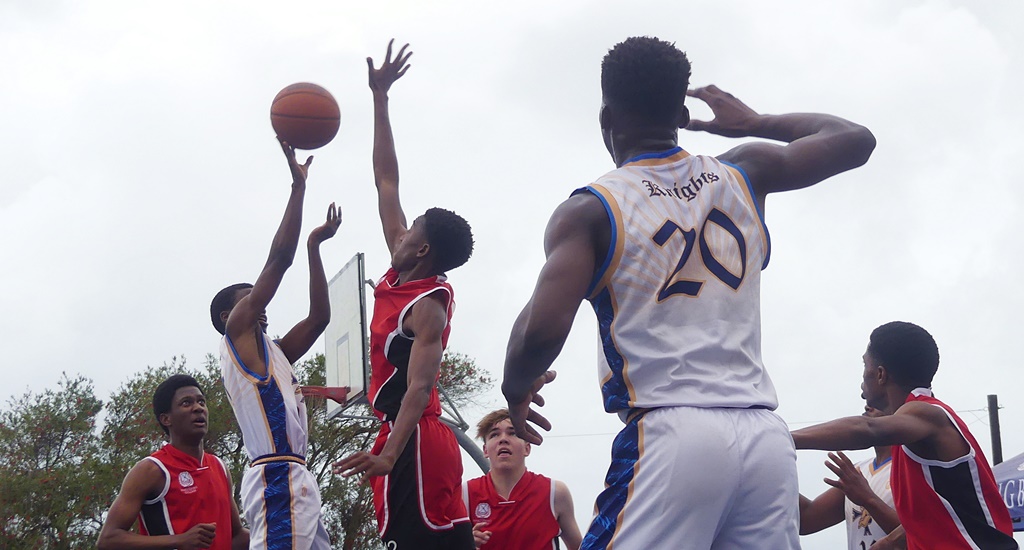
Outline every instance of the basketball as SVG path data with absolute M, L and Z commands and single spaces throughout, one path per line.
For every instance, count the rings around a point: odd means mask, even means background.
M 271 123 L 276 134 L 294 148 L 308 150 L 316 149 L 329 143 L 337 134 L 340 124 L 340 111 L 337 103 L 331 94 L 323 87 L 310 83 L 296 83 L 283 88 L 273 100 L 271 108 Z

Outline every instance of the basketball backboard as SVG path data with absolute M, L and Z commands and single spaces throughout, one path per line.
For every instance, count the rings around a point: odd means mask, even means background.
M 350 387 L 345 404 L 328 401 L 327 418 L 334 418 L 354 403 L 366 402 L 366 392 L 369 380 L 369 367 L 367 341 L 364 255 L 358 252 L 334 277 L 329 283 L 329 296 L 331 307 L 331 320 L 325 332 L 325 344 L 326 385 L 332 387 Z

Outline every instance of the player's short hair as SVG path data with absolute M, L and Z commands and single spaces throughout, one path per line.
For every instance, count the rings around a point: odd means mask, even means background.
M 505 420 L 510 419 L 510 415 L 508 409 L 502 408 L 491 412 L 484 416 L 477 425 L 477 437 L 483 441 L 486 441 L 487 435 L 495 425 Z
M 424 220 L 427 240 L 435 257 L 434 264 L 439 273 L 444 273 L 465 264 L 471 256 L 474 248 L 474 241 L 471 228 L 467 221 L 456 213 L 445 209 L 435 207 L 427 210 L 424 215 Z
M 225 322 L 221 319 L 220 314 L 225 311 L 230 311 L 234 306 L 236 302 L 236 294 L 240 290 L 254 287 L 249 283 L 236 283 L 221 290 L 216 294 L 211 303 L 210 310 L 211 320 L 214 327 L 220 334 L 224 335 L 226 330 Z
M 660 122 L 675 121 L 682 110 L 691 72 L 691 66 L 687 56 L 672 43 L 653 37 L 629 37 L 616 45 L 604 57 L 601 68 L 601 87 L 605 101 L 625 113 L 640 117 L 650 122 Z
M 872 332 L 869 339 L 868 352 L 878 365 L 884 366 L 895 382 L 901 386 L 910 388 L 923 387 L 930 387 L 939 363 L 939 354 L 936 342 L 928 332 L 921 327 L 909 322 L 895 321 L 880 326 Z
M 169 434 L 169 429 L 160 422 L 160 415 L 170 412 L 174 396 L 177 390 L 184 387 L 197 387 L 205 396 L 205 393 L 196 379 L 191 376 L 183 374 L 174 374 L 159 385 L 153 393 L 153 409 L 154 415 L 158 423 L 165 434 Z

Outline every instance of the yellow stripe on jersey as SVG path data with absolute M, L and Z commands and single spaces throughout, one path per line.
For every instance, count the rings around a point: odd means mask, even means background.
M 268 383 L 270 378 L 273 374 L 272 366 L 268 356 L 265 360 L 267 371 L 267 376 L 261 380 L 245 367 L 239 359 L 233 343 L 229 337 L 224 335 L 228 345 L 230 360 L 237 371 L 246 379 L 253 384 L 264 385 Z M 265 350 L 267 349 L 265 343 L 261 342 Z
M 594 298 L 610 282 L 610 278 L 618 268 L 622 255 L 625 240 L 625 236 L 621 211 L 614 197 L 607 189 L 600 185 L 595 184 L 588 187 L 594 192 L 599 195 L 609 212 L 612 224 L 612 244 L 611 257 L 605 266 L 603 271 L 597 274 L 598 280 L 594 287 L 592 292 L 588 299 Z
M 734 176 L 742 184 L 743 195 L 752 212 L 757 213 L 759 218 L 761 212 L 756 200 L 751 191 L 750 182 L 747 181 L 742 172 L 727 164 L 721 165 Z M 759 227 L 762 246 L 765 251 L 769 251 L 769 241 L 766 233 L 763 218 Z

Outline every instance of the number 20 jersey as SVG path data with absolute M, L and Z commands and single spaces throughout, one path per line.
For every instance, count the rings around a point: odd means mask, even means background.
M 602 201 L 612 226 L 609 250 L 591 284 L 588 298 L 597 314 L 600 336 L 599 368 L 605 409 L 625 417 L 630 409 L 679 406 L 776 409 L 776 391 L 762 363 L 760 320 L 760 271 L 767 265 L 770 248 L 768 234 L 747 177 L 739 168 L 706 156 L 693 156 L 678 147 L 665 152 L 640 155 L 573 194 L 591 193 Z

